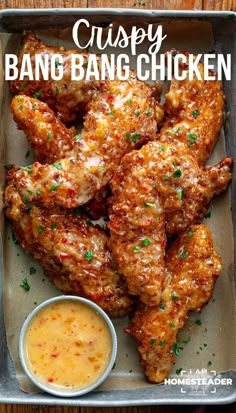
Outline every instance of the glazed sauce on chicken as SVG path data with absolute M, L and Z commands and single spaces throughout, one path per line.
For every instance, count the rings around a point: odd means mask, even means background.
M 63 301 L 49 306 L 41 310 L 32 320 L 27 330 L 24 343 L 28 366 L 33 374 L 42 382 L 47 382 L 58 387 L 78 389 L 86 387 L 94 383 L 103 373 L 109 363 L 112 346 L 112 341 L 110 333 L 105 322 L 99 314 L 82 303 L 73 303 L 69 301 Z

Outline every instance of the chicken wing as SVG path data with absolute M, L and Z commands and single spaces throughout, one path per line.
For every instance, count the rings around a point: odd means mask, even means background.
M 11 103 L 11 109 L 14 119 L 18 126 L 18 128 L 24 131 L 36 155 L 37 160 L 42 164 L 55 162 L 57 159 L 64 158 L 69 151 L 71 151 L 76 143 L 76 139 L 77 133 L 75 128 L 73 127 L 69 129 L 59 120 L 48 106 L 47 104 L 36 99 L 24 95 L 20 95 L 14 97 Z
M 193 80 L 189 80 L 188 57 L 188 53 L 185 52 L 187 63 L 180 65 L 180 74 L 186 70 L 186 80 L 171 80 L 170 88 L 165 97 L 165 108 L 167 115 L 159 137 L 160 141 L 163 142 L 170 140 L 174 143 L 176 140 L 184 142 L 187 144 L 189 150 L 195 157 L 200 166 L 203 166 L 209 157 L 214 146 L 218 138 L 223 121 L 224 99 L 224 95 L 221 82 L 217 78 L 217 74 L 209 70 L 209 75 L 215 79 L 210 80 L 200 80 L 194 75 Z M 204 74 L 205 69 L 203 64 L 199 61 L 197 68 L 202 79 L 206 77 Z M 172 48 L 166 55 L 176 56 L 179 52 Z
M 108 237 L 105 232 L 92 224 L 85 215 L 77 214 L 77 211 L 72 212 L 56 207 L 50 209 L 27 205 L 23 203 L 15 187 L 11 169 L 8 174 L 8 183 L 5 193 L 6 215 L 13 224 L 13 230 L 22 247 L 43 265 L 45 273 L 59 289 L 66 293 L 70 293 L 84 296 L 94 301 L 106 311 L 111 317 L 124 316 L 129 312 L 132 304 L 132 299 L 128 296 L 126 284 L 116 270 L 109 251 L 107 247 Z
M 159 302 L 163 281 L 165 277 L 164 264 L 165 244 L 165 231 L 170 235 L 175 235 L 182 232 L 194 223 L 199 223 L 206 213 L 210 202 L 213 197 L 226 189 L 231 178 L 232 158 L 225 158 L 218 166 L 201 169 L 198 165 L 196 159 L 187 151 L 184 143 L 177 141 L 175 145 L 161 144 L 155 141 L 145 145 L 139 150 L 133 151 L 122 158 L 121 163 L 111 182 L 112 195 L 109 210 L 110 220 L 109 224 L 110 234 L 109 246 L 116 261 L 119 270 L 126 278 L 130 294 L 138 295 L 140 300 L 149 306 L 155 306 Z
M 178 330 L 183 327 L 189 311 L 198 311 L 208 302 L 211 297 L 216 280 L 222 270 L 219 255 L 214 251 L 211 234 L 209 229 L 203 225 L 194 226 L 188 231 L 180 236 L 167 251 L 166 256 L 166 277 L 164 283 L 164 287 L 161 296 L 161 305 L 151 308 L 142 304 L 137 308 L 126 332 L 136 338 L 143 368 L 149 381 L 159 383 L 163 381 L 170 373 L 175 359 L 177 338 Z

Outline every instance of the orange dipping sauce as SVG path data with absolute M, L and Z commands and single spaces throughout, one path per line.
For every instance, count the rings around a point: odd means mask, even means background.
M 31 320 L 26 330 L 24 338 L 24 348 L 25 360 L 28 368 L 31 372 L 40 382 L 66 389 L 82 389 L 96 382 L 106 369 L 110 360 L 112 349 L 112 339 L 110 331 L 106 322 L 98 312 L 87 305 L 81 302 L 66 300 L 55 302 L 41 309 Z

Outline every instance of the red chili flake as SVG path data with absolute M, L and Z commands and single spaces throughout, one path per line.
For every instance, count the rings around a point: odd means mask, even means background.
M 162 246 L 165 248 L 167 245 L 167 240 L 165 240 L 162 242 Z
M 33 166 L 36 167 L 38 167 L 40 165 L 39 162 L 35 162 Z
M 66 242 L 67 244 L 67 238 L 63 237 L 65 238 L 62 238 L 61 242 L 65 244 Z
M 57 358 L 59 355 L 59 353 L 52 353 L 50 357 L 55 358 Z
M 68 254 L 64 253 L 61 253 L 59 256 L 60 260 L 63 261 L 69 257 Z
M 144 221 L 139 225 L 142 227 L 146 227 L 152 224 L 153 220 L 152 218 L 146 218 L 148 219 L 144 219 L 146 220 Z
M 54 382 L 54 379 L 50 377 L 49 379 L 48 377 L 48 382 L 51 382 L 49 383 Z
M 107 101 L 111 101 L 114 100 L 114 96 L 112 95 L 108 95 L 107 100 Z
M 96 141 L 98 139 L 94 136 L 90 136 L 89 139 L 93 141 Z
M 77 192 L 73 189 L 69 188 L 68 191 L 68 195 L 70 196 L 74 196 L 76 193 Z

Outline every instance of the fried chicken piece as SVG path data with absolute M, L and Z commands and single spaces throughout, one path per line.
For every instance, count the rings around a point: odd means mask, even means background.
M 78 49 L 66 50 L 62 47 L 55 47 L 46 45 L 38 38 L 31 33 L 26 33 L 22 39 L 21 46 L 18 57 L 18 68 L 20 68 L 22 63 L 22 59 L 25 54 L 29 54 L 31 58 L 31 65 L 34 73 L 35 63 L 35 55 L 41 55 L 44 61 L 47 57 L 50 60 L 48 65 L 50 68 L 52 56 L 56 54 L 62 55 L 63 59 L 63 76 L 61 80 L 54 80 L 50 78 L 45 82 L 40 71 L 39 76 L 39 80 L 29 80 L 29 76 L 24 76 L 23 80 L 17 79 L 10 82 L 11 91 L 15 94 L 23 94 L 36 97 L 46 102 L 58 117 L 65 123 L 69 123 L 77 120 L 80 115 L 84 110 L 86 105 L 91 99 L 91 97 L 98 87 L 100 82 L 93 78 L 86 80 L 71 80 L 71 58 L 72 54 L 78 54 Z M 84 66 L 88 60 L 89 53 L 85 52 L 80 53 L 84 59 Z M 58 74 L 62 65 L 58 62 L 56 65 L 56 74 Z M 100 60 L 99 54 L 97 59 Z
M 25 133 L 29 142 L 30 142 L 38 160 L 42 164 L 55 162 L 57 159 L 64 158 L 69 151 L 71 151 L 76 143 L 76 139 L 77 133 L 75 128 L 73 127 L 69 129 L 59 120 L 48 106 L 47 104 L 36 99 L 24 95 L 20 95 L 14 97 L 11 103 L 11 109 L 14 119 L 17 124 L 19 129 L 22 129 Z
M 155 112 L 155 104 L 149 88 L 142 82 L 131 77 L 126 81 L 107 81 L 99 92 L 95 94 L 87 107 L 88 111 L 85 117 L 84 127 L 72 150 L 66 153 L 66 157 L 56 160 L 60 165 L 60 170 L 53 165 L 42 165 L 36 162 L 30 170 L 30 174 L 24 169 L 18 170 L 15 174 L 15 182 L 22 198 L 49 207 L 57 205 L 69 208 L 74 208 L 87 202 L 94 197 L 97 192 L 109 183 L 123 155 L 134 148 L 156 137 L 157 122 Z M 40 189 L 40 194 L 36 194 L 36 188 Z
M 167 251 L 166 256 L 166 276 L 162 293 L 160 306 L 151 308 L 140 304 L 136 310 L 128 328 L 125 331 L 136 338 L 143 368 L 149 381 L 159 383 L 163 381 L 170 374 L 175 357 L 178 330 L 182 328 L 188 315 L 189 311 L 199 311 L 208 302 L 212 295 L 214 285 L 222 269 L 219 255 L 214 251 L 213 246 L 212 237 L 209 229 L 203 225 L 194 226 L 188 231 L 180 236 Z
M 111 182 L 111 187 L 113 195 L 110 200 L 110 206 L 109 211 L 110 221 L 108 225 L 110 230 L 110 238 L 109 245 L 118 267 L 119 272 L 123 274 L 127 281 L 129 293 L 139 296 L 140 300 L 150 307 L 158 304 L 165 275 L 164 266 L 165 244 L 165 231 L 170 235 L 176 235 L 182 232 L 195 223 L 199 223 L 207 212 L 211 199 L 226 189 L 231 178 L 232 158 L 225 158 L 219 165 L 202 169 L 198 165 L 196 159 L 187 151 L 184 143 L 178 142 L 174 145 L 161 144 L 157 142 L 149 142 L 139 150 L 133 151 L 122 158 L 121 163 Z
M 116 262 L 118 268 L 127 280 L 128 288 L 130 294 L 139 296 L 139 299 L 148 305 L 154 306 L 159 302 L 162 285 L 165 274 L 164 269 L 164 257 L 166 241 L 165 226 L 165 218 L 156 188 L 151 177 L 145 167 L 145 161 L 141 151 L 133 151 L 122 159 L 121 164 L 116 173 L 111 183 L 111 187 L 113 195 L 109 202 L 110 206 L 109 211 L 110 220 L 108 224 L 110 231 L 109 247 Z
M 31 33 L 27 33 L 22 37 L 21 47 L 19 51 L 18 62 L 18 68 L 21 68 L 23 55 L 29 54 L 31 58 L 31 64 L 34 74 L 35 62 L 35 55 L 41 55 L 42 60 L 49 59 L 49 66 L 50 66 L 53 55 L 58 54 L 62 55 L 63 59 L 63 65 L 56 63 L 56 71 L 62 70 L 63 66 L 63 75 L 61 80 L 44 80 L 40 71 L 39 81 L 31 80 L 26 76 L 22 79 L 17 79 L 10 82 L 11 91 L 15 94 L 23 94 L 36 97 L 46 102 L 56 115 L 65 123 L 70 123 L 76 121 L 84 112 L 86 104 L 90 101 L 93 94 L 104 84 L 104 80 L 96 80 L 92 75 L 88 79 L 72 80 L 72 74 L 71 59 L 72 55 L 79 55 L 84 59 L 83 67 L 86 68 L 90 53 L 86 52 L 78 52 L 78 49 L 65 50 L 64 47 L 57 47 L 45 45 L 41 40 L 36 37 Z M 156 84 L 152 91 L 149 87 L 148 97 L 151 94 L 159 97 L 160 93 L 160 85 Z M 132 87 L 131 79 L 136 80 L 136 73 L 130 69 L 130 84 L 126 85 L 126 81 L 121 82 L 125 88 Z M 133 98 L 132 93 L 127 98 L 127 105 L 131 104 L 131 108 L 138 111 L 140 109 L 131 103 Z M 126 102 L 119 98 L 119 90 L 117 90 L 118 94 L 116 101 L 116 106 L 124 105 Z M 163 111 L 156 101 L 158 116 L 163 117 Z M 98 64 L 98 72 L 101 68 L 100 64 L 101 59 L 100 55 L 96 56 Z M 114 82 L 114 89 L 110 94 L 116 93 L 116 87 L 117 81 Z M 109 80 L 109 73 L 105 73 L 105 80 Z M 150 117 L 154 116 L 149 113 Z
M 189 80 L 188 59 L 188 54 L 186 54 L 187 64 L 180 64 L 180 74 L 186 70 L 186 79 L 181 81 L 173 79 L 170 84 L 170 88 L 165 97 L 165 108 L 167 115 L 159 136 L 161 143 L 170 140 L 174 143 L 177 140 L 187 143 L 189 150 L 196 159 L 199 165 L 203 166 L 209 157 L 218 138 L 223 121 L 224 101 L 224 94 L 222 88 L 222 84 L 217 78 L 217 74 L 211 70 L 209 73 L 215 80 L 198 80 L 195 73 L 193 80 Z M 200 62 L 197 66 L 201 78 L 205 79 L 204 70 L 204 65 Z M 173 49 L 166 53 L 170 55 L 173 61 L 173 56 L 177 55 L 179 52 Z
M 92 300 L 105 310 L 111 317 L 124 316 L 129 312 L 132 305 L 132 300 L 128 295 L 125 282 L 116 270 L 107 246 L 108 242 L 108 237 L 104 230 L 92 225 L 86 216 L 72 212 L 56 207 L 50 209 L 27 205 L 23 203 L 14 185 L 13 174 L 9 170 L 8 183 L 5 193 L 6 215 L 13 224 L 13 230 L 21 246 L 43 265 L 45 273 L 59 289 L 66 293 L 84 296 Z

